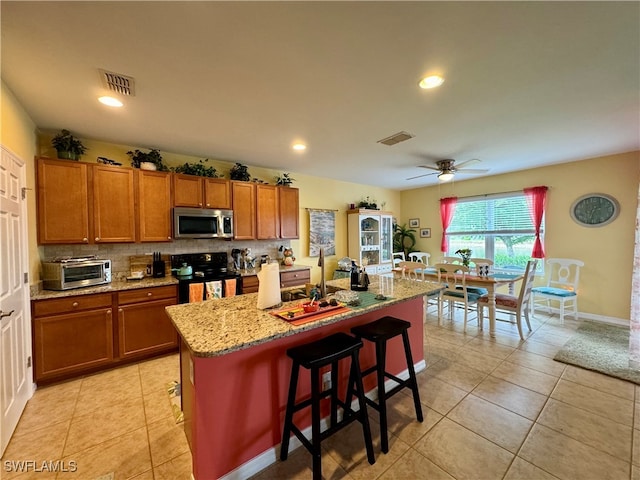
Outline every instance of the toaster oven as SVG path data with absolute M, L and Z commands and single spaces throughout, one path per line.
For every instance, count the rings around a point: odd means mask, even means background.
M 43 288 L 49 290 L 65 290 L 96 285 L 107 284 L 111 282 L 111 261 L 97 258 L 90 256 L 88 257 L 66 258 L 57 259 L 50 261 L 46 261 L 42 263 L 42 274 Z

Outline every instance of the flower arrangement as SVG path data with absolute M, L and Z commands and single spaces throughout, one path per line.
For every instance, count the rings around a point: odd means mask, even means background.
M 460 255 L 462 259 L 462 264 L 467 267 L 469 266 L 471 254 L 472 254 L 472 250 L 467 248 L 463 249 L 458 249 L 455 253 L 456 255 Z

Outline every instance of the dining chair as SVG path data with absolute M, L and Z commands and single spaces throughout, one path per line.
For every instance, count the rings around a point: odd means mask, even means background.
M 520 338 L 524 340 L 522 329 L 522 318 L 524 315 L 529 331 L 531 331 L 531 327 L 529 319 L 529 313 L 531 296 L 538 260 L 530 260 L 527 264 L 518 297 L 512 295 L 496 293 L 496 312 L 501 311 L 505 311 L 514 314 Z M 488 301 L 488 295 L 484 295 L 479 298 L 478 309 L 479 322 L 482 328 L 484 316 L 484 308 L 489 308 Z
M 580 268 L 584 266 L 584 262 L 576 259 L 558 258 L 547 259 L 548 280 L 546 286 L 536 287 L 532 288 L 532 296 L 531 309 L 533 314 L 537 303 L 551 313 L 552 311 L 551 301 L 558 302 L 560 323 L 564 324 L 564 319 L 565 307 L 569 307 L 572 312 L 574 319 L 578 319 L 578 288 Z
M 425 280 L 424 270 L 425 266 L 422 262 L 412 262 L 407 261 L 398 263 L 398 268 L 402 269 L 402 278 L 413 281 L 420 281 L 424 282 Z M 441 311 L 440 310 L 439 293 L 434 293 L 436 294 L 427 295 L 427 301 L 425 307 L 425 315 L 430 304 L 438 306 L 438 317 L 440 322 Z
M 420 262 L 424 264 L 425 265 L 429 265 L 429 263 L 430 253 L 424 252 L 412 252 L 408 254 L 409 259 L 407 260 L 414 262 Z
M 397 267 L 400 262 L 404 262 L 406 260 L 404 252 L 393 252 L 392 255 L 393 267 Z
M 453 309 L 456 303 L 464 305 L 464 331 L 466 332 L 468 317 L 468 310 L 471 305 L 477 305 L 480 295 L 469 292 L 466 283 L 466 278 L 469 274 L 470 268 L 463 265 L 448 263 L 439 263 L 434 266 L 438 275 L 438 282 L 446 288 L 439 293 L 439 324 L 441 323 L 444 304 L 445 300 L 448 304 L 448 311 L 451 322 L 453 319 Z M 478 321 L 478 326 L 481 331 L 482 323 Z

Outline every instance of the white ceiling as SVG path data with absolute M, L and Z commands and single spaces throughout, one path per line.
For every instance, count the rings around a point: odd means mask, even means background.
M 489 168 L 489 175 L 640 149 L 640 2 L 54 2 L 15 2 L 1 1 L 2 78 L 41 129 L 69 129 L 78 136 L 342 180 L 403 190 L 436 183 L 436 175 L 408 181 L 408 177 L 430 172 L 416 166 L 445 158 L 483 160 L 472 168 Z M 95 101 L 104 92 L 97 69 L 101 68 L 136 78 L 136 93 L 121 110 L 108 109 Z M 441 88 L 427 91 L 417 88 L 419 78 L 436 71 L 447 78 Z M 403 130 L 416 136 L 391 148 L 375 142 Z M 301 155 L 290 149 L 294 140 L 303 140 L 310 147 Z M 471 177 L 457 174 L 456 181 Z

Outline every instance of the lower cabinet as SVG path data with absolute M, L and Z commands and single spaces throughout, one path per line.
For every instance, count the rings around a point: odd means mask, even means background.
M 131 358 L 142 357 L 162 351 L 175 349 L 178 345 L 178 335 L 165 311 L 165 307 L 176 304 L 176 294 L 175 287 L 159 287 L 122 292 L 118 294 L 119 351 L 120 358 Z
M 44 300 L 33 303 L 34 375 L 36 381 L 59 377 L 68 377 L 112 363 L 114 359 L 112 311 L 112 294 L 97 294 L 88 296 L 68 297 L 61 299 Z
M 37 300 L 32 302 L 34 377 L 35 382 L 44 383 L 65 379 L 119 364 L 132 359 L 139 359 L 157 354 L 177 350 L 178 336 L 163 308 L 177 303 L 177 286 L 163 286 L 110 293 L 73 296 L 55 299 Z
M 291 287 L 303 285 L 310 282 L 310 269 L 306 269 L 304 270 L 286 271 L 280 273 L 280 277 L 281 287 Z
M 242 278 L 242 294 L 254 293 L 258 292 L 259 284 L 258 280 L 257 275 L 249 275 Z

